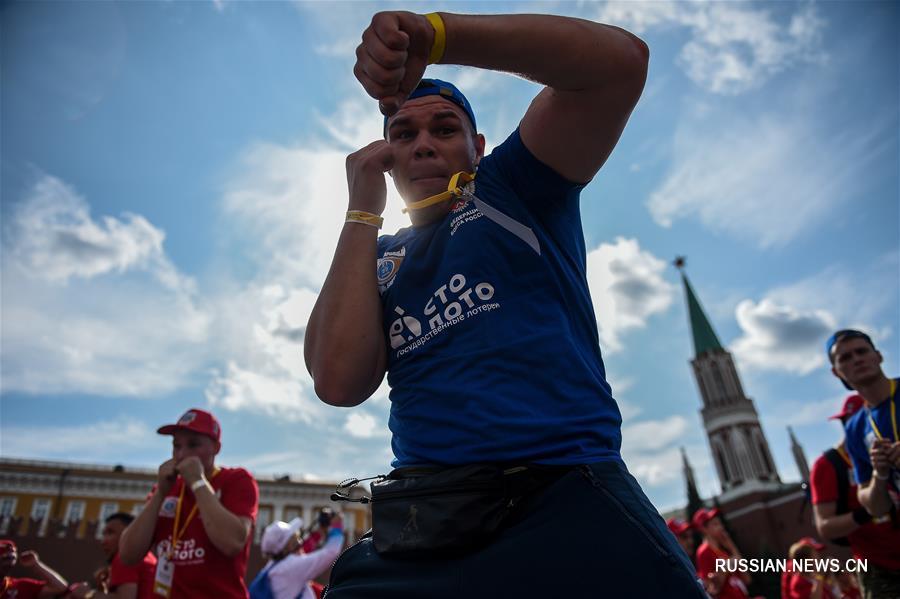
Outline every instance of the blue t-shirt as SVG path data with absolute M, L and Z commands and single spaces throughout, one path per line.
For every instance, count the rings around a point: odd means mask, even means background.
M 378 279 L 387 344 L 391 408 L 389 424 L 396 467 L 423 464 L 455 465 L 480 462 L 570 464 L 619 459 L 621 416 L 606 379 L 586 276 L 586 254 L 580 217 L 579 195 L 583 185 L 570 182 L 536 159 L 523 145 L 518 130 L 480 162 L 473 194 L 494 210 L 490 219 L 470 201 L 456 201 L 445 219 L 427 225 L 403 229 L 378 241 Z M 497 222 L 511 220 L 534 231 L 539 248 Z
M 850 418 L 845 427 L 847 449 L 853 463 L 856 481 L 859 485 L 864 485 L 873 477 L 873 467 L 870 459 L 869 452 L 877 437 L 870 420 L 870 414 L 883 438 L 894 441 L 894 425 L 891 419 L 891 404 L 898 402 L 897 392 L 888 400 L 882 402 L 871 410 L 866 407 L 862 408 Z M 891 483 L 895 490 L 900 488 L 900 472 L 895 467 L 891 472 Z M 895 411 L 900 413 L 900 405 L 896 405 Z

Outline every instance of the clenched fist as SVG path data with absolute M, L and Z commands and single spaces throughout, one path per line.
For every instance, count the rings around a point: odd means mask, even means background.
M 202 462 L 197 456 L 189 456 L 179 461 L 176 465 L 176 471 L 181 475 L 185 482 L 186 486 L 190 486 L 195 482 L 203 477 L 204 469 Z
M 176 466 L 176 462 L 173 458 L 164 462 L 159 466 L 157 482 L 157 491 L 161 496 L 165 496 L 171 488 L 175 481 L 177 476 Z
M 356 49 L 357 60 L 353 72 L 368 94 L 379 102 L 379 109 L 387 117 L 397 112 L 421 79 L 425 69 L 434 38 L 434 28 L 424 16 L 404 11 L 379 12 L 374 16 L 370 25 L 362 34 L 362 42 Z
M 394 154 L 390 145 L 384 140 L 378 140 L 348 156 L 346 160 L 346 165 L 349 193 L 349 209 L 366 211 L 380 216 L 385 209 L 387 192 L 384 174 L 394 166 Z

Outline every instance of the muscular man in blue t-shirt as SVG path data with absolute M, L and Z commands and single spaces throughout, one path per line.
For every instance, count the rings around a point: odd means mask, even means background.
M 621 417 L 606 379 L 586 276 L 586 253 L 580 217 L 580 193 L 611 153 L 642 90 L 646 76 L 648 49 L 640 39 L 618 28 L 577 19 L 537 15 L 483 16 L 390 12 L 377 14 L 362 36 L 354 73 L 385 116 L 385 137 L 348 156 L 349 209 L 330 270 L 308 324 L 303 350 L 318 396 L 328 404 L 350 407 L 365 401 L 389 375 L 394 466 L 450 466 L 481 463 L 560 466 L 566 474 L 528 497 L 501 533 L 488 546 L 451 559 L 419 557 L 414 563 L 378 555 L 367 538 L 345 553 L 335 566 L 328 597 L 503 597 L 548 592 L 581 597 L 595 587 L 612 596 L 702 597 L 691 564 L 620 459 Z M 544 85 L 513 133 L 488 156 L 469 101 L 453 84 L 421 77 L 431 61 L 516 73 Z M 410 209 L 411 227 L 377 238 L 386 199 L 385 171 Z
M 857 412 L 845 423 L 846 447 L 852 462 L 858 489 L 857 493 L 860 502 L 874 518 L 876 522 L 894 521 L 894 531 L 897 525 L 897 513 L 900 503 L 900 450 L 897 394 L 898 380 L 886 377 L 881 367 L 883 358 L 867 334 L 852 328 L 836 332 L 828 341 L 826 347 L 833 373 L 848 389 L 856 391 L 864 400 L 864 407 Z M 875 564 L 871 560 L 868 572 L 860 572 L 860 580 L 867 596 L 882 597 L 900 597 L 900 571 Z M 895 560 L 897 553 L 895 546 L 892 554 L 878 557 Z M 888 526 L 884 534 L 892 533 Z

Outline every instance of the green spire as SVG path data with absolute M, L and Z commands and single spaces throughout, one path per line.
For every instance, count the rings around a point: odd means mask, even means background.
M 705 314 L 701 305 L 683 270 L 684 264 L 684 258 L 680 257 L 674 263 L 680 270 L 684 286 L 693 338 L 695 353 L 695 358 L 713 350 L 720 350 L 724 349 Z

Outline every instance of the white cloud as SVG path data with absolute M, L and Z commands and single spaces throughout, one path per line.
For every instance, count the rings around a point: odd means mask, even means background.
M 78 426 L 3 426 L 3 434 L 0 438 L 0 453 L 7 456 L 24 456 L 41 459 L 69 459 L 76 455 L 81 460 L 95 460 L 101 463 L 107 463 L 111 458 L 110 448 L 114 448 L 116 455 L 126 454 L 130 451 L 156 447 L 159 437 L 144 423 L 126 418 L 110 421 L 103 421 L 91 424 Z
M 648 317 L 666 311 L 672 302 L 675 288 L 661 276 L 667 264 L 641 248 L 637 240 L 618 237 L 614 244 L 603 243 L 587 255 L 587 276 L 599 328 L 602 346 L 608 354 L 622 349 L 621 337 L 627 330 L 645 327 Z
M 688 29 L 690 36 L 678 55 L 677 63 L 697 85 L 713 93 L 734 95 L 759 87 L 773 76 L 797 62 L 824 59 L 821 40 L 824 23 L 813 4 L 801 5 L 786 23 L 782 24 L 768 11 L 750 3 L 722 2 L 645 2 L 613 1 L 602 5 L 596 20 L 623 26 L 637 33 L 655 29 Z
M 799 309 L 808 311 L 824 309 L 835 316 L 838 328 L 859 328 L 871 332 L 875 340 L 884 340 L 891 336 L 891 329 L 876 324 L 896 314 L 897 296 L 897 273 L 900 268 L 900 256 L 895 250 L 864 264 L 854 264 L 852 268 L 841 265 L 829 265 L 820 272 L 787 285 L 772 289 L 765 295 L 774 302 L 793 306 Z M 860 289 L 881 289 L 880 293 L 861 293 Z
M 803 375 L 823 366 L 825 362 L 822 341 L 835 329 L 836 321 L 833 315 L 824 310 L 802 311 L 790 306 L 778 304 L 768 299 L 763 299 L 758 304 L 750 300 L 741 301 L 736 308 L 736 319 L 744 334 L 732 343 L 731 348 L 743 366 L 767 370 L 777 370 Z
M 839 411 L 847 394 L 811 401 L 800 401 L 781 398 L 767 406 L 763 414 L 765 423 L 772 423 L 772 427 L 766 424 L 766 428 L 770 430 L 778 430 L 788 426 L 823 425 L 831 415 Z
M 683 463 L 680 448 L 685 447 L 693 470 L 698 489 L 702 496 L 707 496 L 717 492 L 717 483 L 706 444 L 685 444 L 689 428 L 686 420 L 681 416 L 676 415 L 657 421 L 646 421 L 623 429 L 623 441 L 622 454 L 630 472 L 646 487 L 652 487 L 660 490 L 668 487 L 670 495 L 677 488 L 669 502 L 683 507 L 685 499 L 685 488 L 679 483 L 684 480 Z M 664 441 L 647 443 L 643 436 L 662 433 Z
M 758 302 L 746 298 L 738 303 L 734 314 L 743 333 L 729 345 L 744 367 L 768 371 L 779 371 L 803 375 L 827 366 L 823 343 L 838 328 L 856 328 L 870 332 L 877 344 L 893 336 L 890 327 L 877 326 L 896 311 L 897 292 L 859 293 L 863 288 L 895 289 L 898 255 L 892 252 L 853 271 L 838 265 L 830 265 L 820 272 L 785 286 L 773 288 Z
M 825 128 L 804 108 L 750 119 L 734 114 L 719 114 L 708 110 L 681 124 L 676 133 L 672 149 L 673 163 L 664 180 L 651 195 L 647 204 L 654 221 L 667 228 L 676 220 L 694 216 L 712 230 L 765 248 L 783 245 L 800 235 L 815 230 L 831 219 L 840 207 L 860 197 L 859 177 L 873 158 L 890 146 L 881 122 L 864 131 L 836 133 L 834 129 Z
M 623 447 L 630 452 L 636 452 L 657 451 L 681 439 L 687 430 L 688 423 L 684 416 L 674 415 L 661 420 L 649 420 L 637 422 L 633 424 L 626 424 L 622 427 Z
M 92 220 L 86 202 L 68 186 L 50 175 L 42 175 L 33 189 L 12 212 L 2 251 L 3 282 L 2 339 L 4 352 L 2 390 L 41 393 L 82 393 L 146 396 L 175 390 L 191 379 L 206 358 L 211 316 L 196 300 L 193 281 L 176 270 L 162 250 L 164 234 L 139 215 Z
M 353 437 L 365 439 L 377 437 L 389 437 L 389 431 L 386 426 L 379 428 L 379 422 L 373 415 L 359 411 L 353 411 L 347 415 L 343 429 Z
M 41 175 L 26 200 L 19 204 L 14 211 L 8 249 L 30 276 L 64 284 L 73 276 L 85 279 L 108 273 L 122 273 L 129 270 L 145 270 L 153 273 L 161 282 L 170 287 L 190 286 L 190 282 L 179 276 L 163 252 L 164 233 L 141 216 L 127 213 L 120 219 L 107 216 L 97 221 L 91 218 L 89 205 L 72 188 L 57 178 L 49 175 Z

